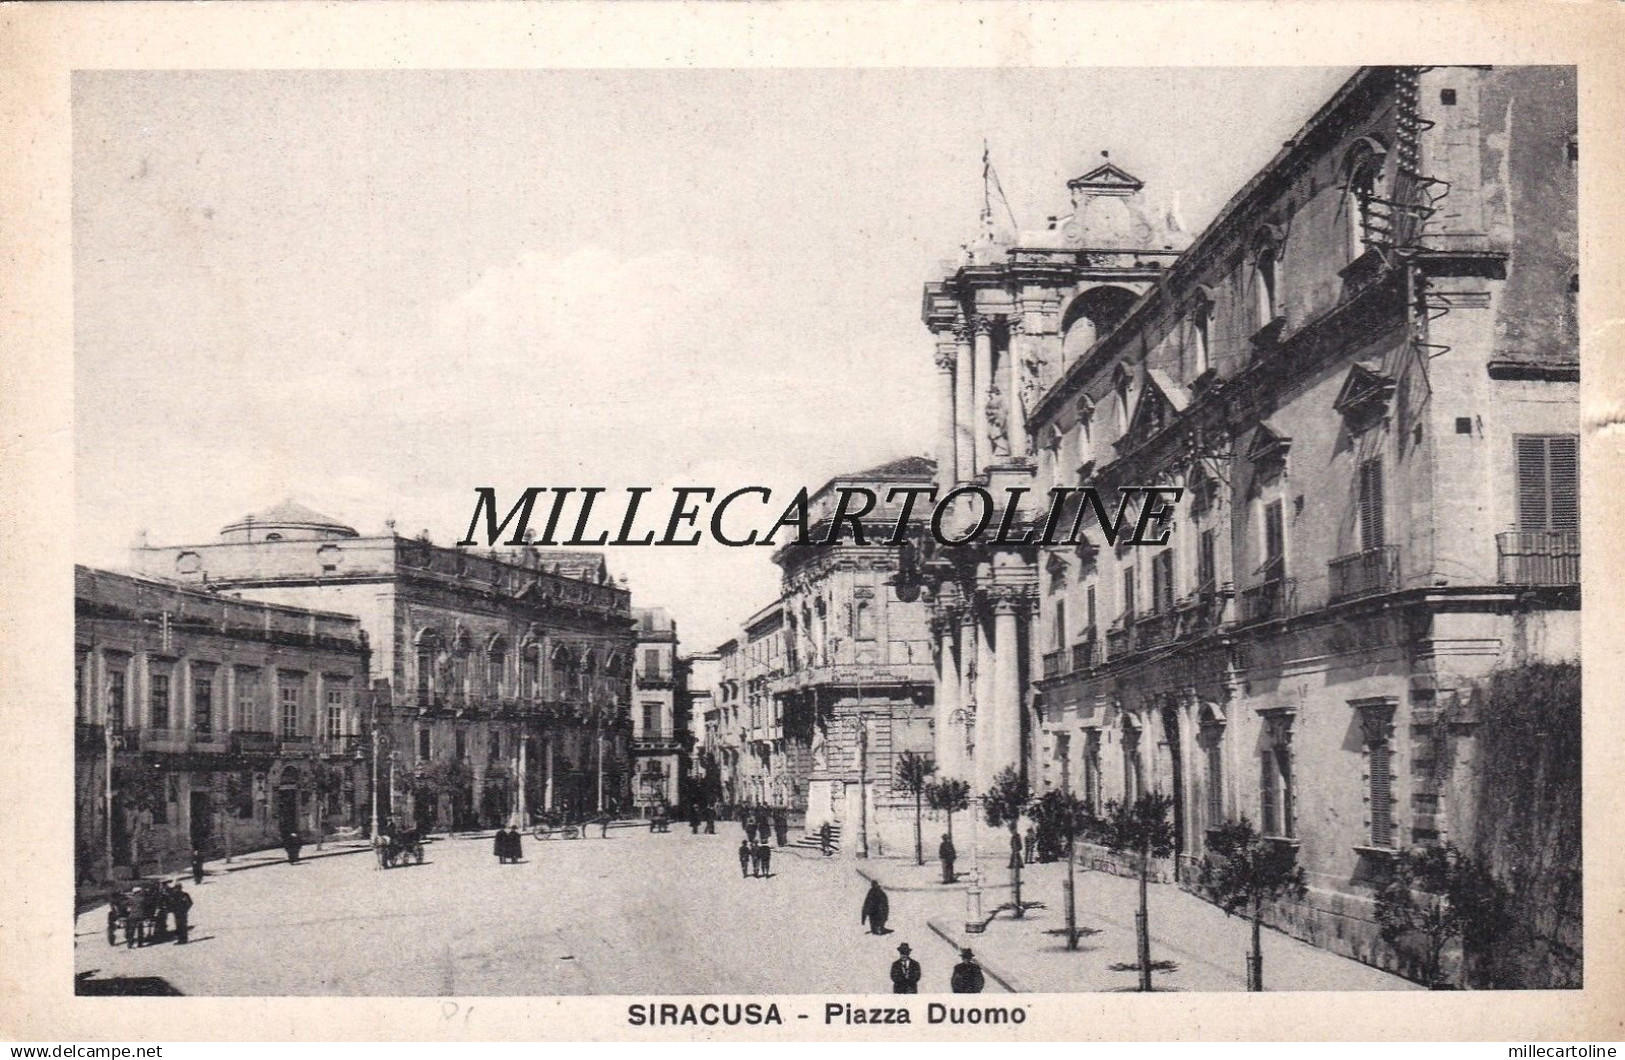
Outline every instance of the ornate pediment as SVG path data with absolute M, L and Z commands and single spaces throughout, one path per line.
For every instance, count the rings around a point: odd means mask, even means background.
M 1068 182 L 1068 188 L 1075 190 L 1083 189 L 1097 193 L 1109 193 L 1115 191 L 1124 194 L 1136 192 L 1143 188 L 1145 183 L 1109 161 L 1101 164 L 1082 175 L 1074 178 Z
M 1351 369 L 1333 404 L 1334 409 L 1350 421 L 1367 422 L 1386 413 L 1389 401 L 1395 390 L 1394 379 L 1357 363 Z
M 1291 439 L 1273 428 L 1267 423 L 1261 423 L 1254 431 L 1246 453 L 1246 458 L 1255 465 L 1283 464 L 1291 445 Z
M 1130 419 L 1125 439 L 1131 446 L 1139 444 L 1164 429 L 1178 413 L 1184 410 L 1188 402 L 1183 390 L 1159 369 L 1149 369 L 1146 374 L 1146 381 Z

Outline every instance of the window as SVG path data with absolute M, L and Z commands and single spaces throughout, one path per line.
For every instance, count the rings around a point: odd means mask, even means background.
M 1373 224 L 1374 217 L 1373 210 L 1381 161 L 1369 155 L 1350 171 L 1344 208 L 1346 213 L 1348 240 L 1347 254 L 1351 261 L 1361 256 L 1372 242 L 1376 234 Z
M 294 737 L 300 735 L 300 719 L 299 686 L 296 679 L 284 676 L 279 687 L 279 694 L 281 709 L 280 730 L 282 737 Z
M 1516 476 L 1517 530 L 1525 532 L 1569 532 L 1578 531 L 1578 438 L 1575 434 L 1545 436 L 1519 436 L 1515 438 L 1516 456 Z
M 149 725 L 157 729 L 169 729 L 171 719 L 170 676 L 164 673 L 153 673 L 150 677 L 149 704 Z
M 205 735 L 213 733 L 213 685 L 212 674 L 206 675 L 194 671 L 192 684 L 193 688 L 193 728 L 196 733 Z
M 1054 622 L 1052 646 L 1055 649 L 1061 649 L 1067 646 L 1066 612 L 1065 599 L 1055 601 L 1054 610 Z
M 1366 765 L 1366 791 L 1368 814 L 1369 842 L 1374 848 L 1392 848 L 1395 844 L 1394 805 L 1392 755 L 1392 719 L 1398 702 L 1390 698 L 1377 698 L 1350 702 L 1359 714 Z
M 1192 347 L 1192 357 L 1191 374 L 1192 378 L 1199 377 L 1210 369 L 1210 324 L 1212 308 L 1211 303 L 1204 299 L 1199 299 L 1195 304 L 1191 312 L 1190 323 Z
M 1165 548 L 1152 558 L 1152 592 L 1151 611 L 1157 614 L 1168 614 L 1173 610 L 1174 592 L 1174 582 L 1173 549 Z
M 540 677 L 540 655 L 536 646 L 532 645 L 522 649 L 520 668 L 520 688 L 519 693 L 522 698 L 533 699 L 539 695 Z
M 505 693 L 506 660 L 507 656 L 505 645 L 499 642 L 491 647 L 487 659 L 487 666 L 486 685 L 490 694 L 500 698 Z
M 1209 828 L 1219 827 L 1225 820 L 1224 807 L 1222 725 L 1210 724 L 1204 727 L 1204 739 L 1206 814 Z
M 432 630 L 424 630 L 419 636 L 415 655 L 416 687 L 420 701 L 426 699 L 432 695 L 435 690 L 434 679 L 436 652 L 438 645 L 437 639 Z
M 122 660 L 116 661 L 110 658 L 107 664 L 109 668 L 108 676 L 107 697 L 105 705 L 106 724 L 116 732 L 123 729 L 126 718 L 126 676 Z
M 1086 627 L 1092 636 L 1097 624 L 1096 607 L 1096 588 L 1093 584 L 1086 589 Z
M 1380 459 L 1363 460 L 1359 466 L 1359 508 L 1358 512 L 1361 550 L 1381 548 L 1385 544 L 1382 464 Z
M 1291 838 L 1295 833 L 1295 813 L 1290 741 L 1291 716 L 1281 713 L 1266 717 L 1266 745 L 1261 754 L 1261 818 L 1264 835 Z
M 259 670 L 239 668 L 236 672 L 236 711 L 235 726 L 243 730 L 252 731 L 256 729 L 257 723 L 259 692 Z
M 326 707 L 325 730 L 327 738 L 334 739 L 344 736 L 344 688 L 329 688 L 326 692 Z
M 1133 566 L 1128 566 L 1123 571 L 1123 610 L 1122 621 L 1125 626 L 1133 625 L 1136 609 L 1135 586 L 1135 572 Z
M 646 738 L 656 738 L 664 735 L 661 731 L 661 704 L 657 702 L 644 702 L 642 706 L 642 735 Z
M 1100 729 L 1091 729 L 1086 732 L 1084 758 L 1084 798 L 1092 813 L 1101 809 Z
M 868 601 L 860 601 L 857 605 L 855 613 L 855 637 L 860 640 L 873 640 L 876 636 L 876 630 L 873 605 Z
M 1256 326 L 1261 329 L 1273 322 L 1279 314 L 1277 297 L 1278 275 L 1277 251 L 1272 247 L 1266 246 L 1260 248 L 1256 253 L 1253 275 L 1255 303 Z
M 492 761 L 499 761 L 502 757 L 502 735 L 500 730 L 491 730 L 488 735 L 488 759 Z
M 1137 799 L 1141 793 L 1141 769 L 1139 756 L 1140 732 L 1136 728 L 1125 726 L 1123 737 L 1123 764 L 1124 768 L 1123 785 L 1124 802 L 1131 802 Z
M 1131 380 L 1129 375 L 1125 370 L 1118 373 L 1115 389 L 1116 399 L 1117 428 L 1120 435 L 1127 433 L 1130 424 L 1131 410 L 1130 400 Z
M 417 754 L 419 761 L 430 760 L 432 748 L 430 730 L 427 726 L 418 728 L 417 735 Z
M 1260 569 L 1266 583 L 1284 579 L 1285 572 L 1283 507 L 1281 500 L 1275 500 L 1266 505 L 1263 512 L 1263 522 L 1265 551 L 1264 562 Z
M 1197 561 L 1198 592 L 1208 594 L 1215 592 L 1217 585 L 1216 563 L 1217 541 L 1217 529 L 1209 528 L 1202 531 L 1198 538 Z
M 662 676 L 662 662 L 660 648 L 649 648 L 644 651 L 644 674 L 645 678 L 657 679 Z

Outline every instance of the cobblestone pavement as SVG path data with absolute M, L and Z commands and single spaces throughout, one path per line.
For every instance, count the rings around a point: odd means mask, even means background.
M 524 841 L 525 863 L 503 867 L 492 857 L 490 837 L 439 838 L 427 846 L 425 864 L 382 871 L 367 851 L 286 864 L 267 854 L 210 865 L 206 882 L 193 888 L 192 943 L 129 950 L 105 944 L 105 906 L 88 910 L 76 920 L 75 969 L 92 984 L 148 978 L 193 995 L 485 995 L 761 993 L 868 993 L 889 991 L 887 971 L 899 942 L 908 941 L 924 970 L 923 992 L 945 992 L 956 953 L 926 925 L 939 896 L 926 892 L 892 894 L 892 933 L 872 937 L 858 925 L 866 884 L 849 858 L 776 850 L 771 879 L 741 879 L 737 858 L 739 827 L 723 822 L 714 836 L 616 829 L 603 839 Z
M 1033 864 L 1023 869 L 1023 902 L 1040 904 L 1019 921 L 1002 911 L 981 934 L 966 933 L 965 879 L 955 886 L 941 885 L 937 865 L 915 866 L 911 860 L 879 860 L 860 864 L 859 872 L 876 877 L 892 892 L 930 900 L 932 929 L 946 941 L 972 947 L 989 973 L 1020 993 L 1137 990 L 1138 978 L 1134 922 L 1138 904 L 1137 881 L 1102 872 L 1077 872 L 1077 923 L 1083 934 L 1077 951 L 1065 948 L 1064 864 Z M 1177 991 L 1244 991 L 1250 924 L 1171 884 L 1152 884 L 1149 894 L 1154 989 Z M 1265 985 L 1268 990 L 1400 990 L 1421 988 L 1404 979 L 1266 928 L 1263 938 Z M 1008 868 L 984 865 L 984 916 L 1012 900 Z

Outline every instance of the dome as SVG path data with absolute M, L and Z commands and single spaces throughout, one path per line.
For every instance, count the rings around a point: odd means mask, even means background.
M 327 540 L 359 537 L 358 533 L 354 528 L 288 499 L 264 511 L 247 515 L 223 527 L 218 536 L 223 542 L 255 542 L 285 540 Z

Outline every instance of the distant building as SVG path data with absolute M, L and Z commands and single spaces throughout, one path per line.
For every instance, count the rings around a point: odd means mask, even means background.
M 678 638 L 676 626 L 664 609 L 633 609 L 637 621 L 632 713 L 632 793 L 634 810 L 645 816 L 678 808 L 682 802 L 682 787 L 688 759 L 686 702 L 682 681 L 683 674 L 676 661 Z
M 312 843 L 318 834 L 364 825 L 370 809 L 368 738 L 368 639 L 356 618 L 324 611 L 230 598 L 140 577 L 75 567 L 76 841 L 80 880 L 181 871 L 195 848 L 210 857 L 279 845 L 283 834 L 298 830 Z
M 249 599 L 355 614 L 372 643 L 371 671 L 383 759 L 381 804 L 391 813 L 426 827 L 462 827 L 495 823 L 523 809 L 582 816 L 632 805 L 630 709 L 635 623 L 627 590 L 612 583 L 601 555 L 534 549 L 476 552 L 388 534 L 365 537 L 340 522 L 290 502 L 229 524 L 214 543 L 136 548 L 131 563 L 143 573 Z
M 679 658 L 680 689 L 688 704 L 684 712 L 688 720 L 687 745 L 690 749 L 684 806 L 713 807 L 724 799 L 721 770 L 717 752 L 720 727 L 720 712 L 716 699 L 720 676 L 720 655 L 714 651 L 689 654 Z

